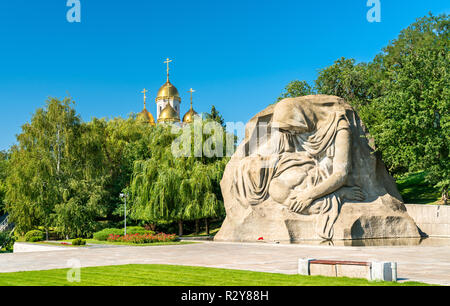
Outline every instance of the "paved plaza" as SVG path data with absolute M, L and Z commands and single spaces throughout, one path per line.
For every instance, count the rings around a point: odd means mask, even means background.
M 257 243 L 232 243 L 202 242 L 202 243 L 166 246 L 132 247 L 125 246 L 78 248 L 68 248 L 64 251 L 5 254 L 0 255 L 0 273 L 8 272 L 42 270 L 66 268 L 69 260 L 76 259 L 80 261 L 82 267 L 133 264 L 162 264 L 196 266 L 247 270 L 265 272 L 293 274 L 297 274 L 297 263 L 299 258 L 308 258 L 365 261 L 394 261 L 398 263 L 398 273 L 399 281 L 419 281 L 434 284 L 450 285 L 450 245 L 444 246 L 365 247 L 321 246 Z

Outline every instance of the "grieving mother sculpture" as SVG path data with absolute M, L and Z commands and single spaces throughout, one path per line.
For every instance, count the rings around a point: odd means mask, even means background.
M 393 180 L 387 172 L 381 160 L 377 158 L 369 145 L 359 118 L 350 106 L 342 99 L 332 96 L 318 95 L 284 100 L 269 107 L 254 117 L 246 127 L 246 137 L 228 164 L 221 184 L 227 213 L 227 217 L 215 240 L 254 241 L 261 237 L 266 240 L 343 239 L 419 237 L 417 227 L 407 213 Z

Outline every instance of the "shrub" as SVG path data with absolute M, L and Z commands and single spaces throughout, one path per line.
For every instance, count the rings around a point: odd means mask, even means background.
M 85 240 L 81 238 L 77 238 L 72 241 L 72 245 L 77 246 L 87 245 L 86 244 L 86 240 Z
M 94 232 L 93 238 L 96 240 L 101 241 L 105 241 L 108 239 L 109 235 L 119 235 L 123 234 L 123 230 L 112 228 L 107 228 L 95 233 Z
M 176 240 L 177 238 L 178 237 L 174 234 L 168 234 L 160 233 L 156 235 L 152 234 L 137 234 L 117 235 L 111 234 L 108 238 L 107 240 L 113 242 L 122 242 L 140 244 L 150 243 L 157 242 L 171 242 Z
M 118 235 L 123 236 L 124 234 L 124 229 L 108 228 L 107 228 L 95 233 L 93 236 L 94 239 L 100 241 L 107 241 L 109 236 L 112 235 Z M 144 228 L 136 226 L 132 227 L 128 227 L 127 230 L 127 234 L 130 235 L 138 234 L 142 235 L 147 234 L 153 235 L 156 234 L 152 231 L 145 230 Z
M 3 247 L 7 252 L 12 251 L 15 240 L 15 237 L 8 232 L 0 232 L 0 249 Z
M 39 230 L 31 230 L 25 234 L 25 241 L 28 242 L 34 242 L 43 241 L 45 236 L 43 232 Z
M 146 235 L 144 234 L 154 235 L 155 233 L 156 232 L 149 230 L 144 229 L 146 228 L 140 227 L 128 227 L 127 230 L 127 235 L 135 235 L 133 234 Z M 124 235 L 124 230 L 122 230 L 122 235 Z

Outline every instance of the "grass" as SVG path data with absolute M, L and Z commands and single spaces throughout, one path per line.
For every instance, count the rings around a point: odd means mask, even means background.
M 335 278 L 316 276 L 309 276 L 291 275 L 211 268 L 163 265 L 125 265 L 121 266 L 90 267 L 81 269 L 81 283 L 71 283 L 66 280 L 69 269 L 63 269 L 43 271 L 0 273 L 0 286 L 421 286 L 426 284 L 415 282 L 400 283 L 386 282 L 370 282 L 363 279 Z
M 440 204 L 441 195 L 438 189 L 433 187 L 433 186 L 425 181 L 426 172 L 418 172 L 399 177 L 397 180 L 397 185 L 400 192 L 403 198 L 405 203 L 416 204 Z

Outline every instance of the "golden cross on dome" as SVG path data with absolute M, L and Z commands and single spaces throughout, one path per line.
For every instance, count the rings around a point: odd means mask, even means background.
M 196 91 L 191 88 L 188 92 L 190 93 L 191 109 L 192 107 L 192 105 L 193 93 Z
M 167 65 L 167 81 L 169 81 L 169 69 L 170 71 L 169 64 L 174 60 L 170 60 L 168 57 L 165 62 L 164 60 L 165 65 L 166 63 Z
M 146 98 L 146 93 L 149 91 L 144 88 L 143 91 L 140 92 L 144 94 L 144 110 L 146 107 L 146 100 L 147 96 Z

